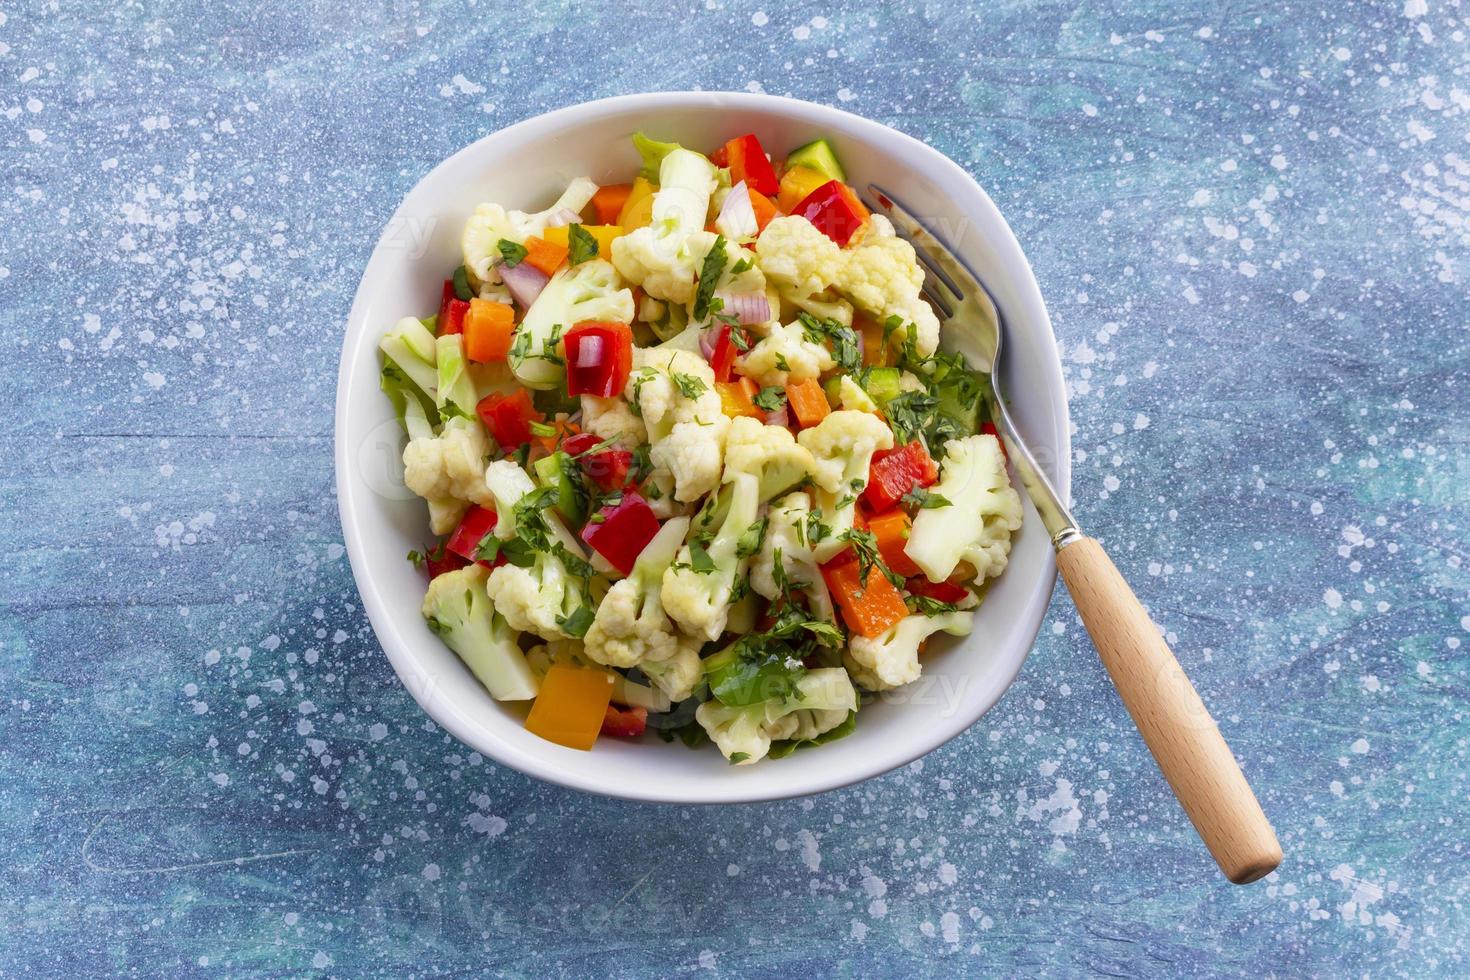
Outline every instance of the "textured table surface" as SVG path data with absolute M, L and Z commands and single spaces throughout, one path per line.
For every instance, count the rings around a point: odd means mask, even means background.
M 514 974 L 1024 972 L 1179 975 L 1467 972 L 1470 472 L 1466 303 L 1470 101 L 1463 10 L 1441 0 L 1360 4 L 1266 3 L 734 4 L 725 0 L 616 6 L 545 1 L 520 12 L 503 5 L 278 3 L 209 12 L 186 3 L 6 5 L 0 17 L 0 352 L 4 574 L 0 578 L 0 973 L 505 972 Z M 918 135 L 976 174 L 1009 218 L 1049 299 L 1072 403 L 1076 508 L 1134 581 L 1241 754 L 1288 853 L 1279 872 L 1247 889 L 1223 883 L 1154 769 L 1061 593 L 1019 681 L 992 713 L 947 747 L 890 776 L 812 799 L 743 808 L 668 808 L 605 800 L 543 785 L 484 761 L 429 723 L 394 678 L 357 604 L 333 501 L 332 404 L 341 330 L 361 268 L 396 201 L 441 157 L 490 131 L 550 108 L 616 93 L 693 87 L 762 90 L 831 103 Z

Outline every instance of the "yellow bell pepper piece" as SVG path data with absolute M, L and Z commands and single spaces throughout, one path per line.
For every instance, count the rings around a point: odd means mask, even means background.
M 614 688 L 614 677 L 609 671 L 581 668 L 558 663 L 549 668 L 525 723 L 527 730 L 547 740 L 573 749 L 590 750 L 598 737 Z
M 619 225 L 582 225 L 583 229 L 593 236 L 598 242 L 598 256 L 605 260 L 611 260 L 611 242 L 625 233 L 625 229 Z M 542 236 L 547 243 L 569 248 L 569 226 L 559 226 L 546 229 Z
M 628 197 L 618 217 L 617 225 L 628 232 L 651 224 L 651 212 L 654 194 L 658 189 L 657 185 L 645 178 L 639 177 L 634 182 Z
M 777 204 L 782 213 L 789 214 L 809 195 L 818 188 L 829 182 L 831 178 L 814 170 L 800 166 L 795 166 L 786 171 L 780 180 Z

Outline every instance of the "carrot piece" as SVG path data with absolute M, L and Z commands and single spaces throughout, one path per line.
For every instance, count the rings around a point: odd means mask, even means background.
M 768 223 L 781 213 L 775 203 L 768 197 L 748 188 L 748 191 L 755 214 L 759 231 L 763 231 Z
M 758 390 L 749 379 L 743 377 L 737 382 L 716 382 L 715 386 L 721 400 L 722 411 L 727 417 L 734 418 L 745 416 L 763 420 L 765 415 L 754 403 L 753 399 Z
M 789 405 L 801 427 L 809 427 L 817 424 L 830 413 L 830 406 L 820 384 L 811 378 L 794 384 L 787 384 L 786 391 Z
M 899 507 L 868 518 L 868 530 L 874 534 L 880 555 L 888 568 L 897 574 L 907 577 L 919 574 L 921 570 L 905 552 L 904 547 L 909 537 L 912 521 L 908 514 Z
M 879 636 L 909 614 L 901 594 L 878 568 L 870 568 L 866 583 L 862 581 L 859 563 L 848 555 L 822 566 L 821 571 L 826 583 L 842 613 L 843 619 L 849 629 L 869 638 Z
M 608 225 L 615 225 L 620 214 L 632 191 L 632 184 L 616 184 L 601 186 L 593 197 L 591 202 L 596 212 L 599 224 Z
M 476 297 L 470 300 L 469 307 L 463 321 L 463 335 L 465 355 L 469 360 L 484 363 L 506 360 L 511 346 L 514 330 L 514 310 L 510 305 Z
M 539 237 L 533 236 L 526 241 L 525 246 L 527 253 L 523 260 L 547 276 L 553 275 L 558 267 L 567 259 L 568 249 L 565 244 L 558 245 Z
M 532 438 L 533 443 L 539 444 L 548 454 L 555 451 L 564 439 L 580 432 L 580 428 L 577 424 L 569 422 L 564 417 L 554 420 L 554 433 L 550 435 L 540 435 L 533 433 Z

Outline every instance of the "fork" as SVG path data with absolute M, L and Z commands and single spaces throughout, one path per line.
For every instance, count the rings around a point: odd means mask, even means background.
M 1259 879 L 1278 867 L 1283 855 L 1277 837 L 1217 726 L 1154 623 L 1099 542 L 1086 536 L 1018 433 L 1006 407 L 1000 371 L 1005 327 L 994 299 L 961 260 L 888 192 L 870 183 L 865 201 L 871 210 L 889 217 L 899 235 L 911 243 L 926 271 L 923 293 L 941 319 L 964 328 L 944 333 L 946 345 L 964 356 L 972 368 L 989 376 L 991 418 L 1009 458 L 1051 538 L 1059 570 L 1106 669 L 1151 753 L 1207 848 L 1229 880 L 1242 885 Z

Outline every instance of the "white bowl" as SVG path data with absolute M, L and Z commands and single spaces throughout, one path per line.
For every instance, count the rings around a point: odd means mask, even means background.
M 549 743 L 523 730 L 524 706 L 496 703 L 424 623 L 419 611 L 426 582 L 404 555 L 430 540 L 425 507 L 401 484 L 401 436 L 387 399 L 379 392 L 377 340 L 399 317 L 436 311 L 442 280 L 459 262 L 460 230 L 476 203 L 492 201 L 525 208 L 545 207 L 578 174 L 609 182 L 626 181 L 639 165 L 629 137 L 636 130 L 698 148 L 712 147 L 739 133 L 753 132 L 776 154 L 820 136 L 831 140 L 855 187 L 874 181 L 892 192 L 950 242 L 991 290 L 1007 322 L 1007 383 L 1017 421 L 1064 494 L 1069 480 L 1069 434 L 1064 390 L 1048 316 L 1030 267 L 997 207 L 969 175 L 931 147 L 877 123 L 828 107 L 766 95 L 688 92 L 617 97 L 554 111 L 489 135 L 437 165 L 406 197 L 369 260 L 351 310 L 340 365 L 336 409 L 336 473 L 340 511 L 351 565 L 368 617 L 402 682 L 430 716 L 460 740 L 492 759 L 543 780 L 611 796 L 682 803 L 722 803 L 776 799 L 821 792 L 870 778 L 912 761 L 961 733 L 992 706 L 1015 678 L 1037 633 L 1054 584 L 1055 567 L 1047 536 L 1029 503 L 1006 570 L 990 591 L 969 638 L 927 652 L 922 680 L 861 710 L 856 733 L 832 744 L 750 766 L 730 767 L 712 746 L 695 751 L 648 736 L 634 743 L 604 738 L 588 753 Z

